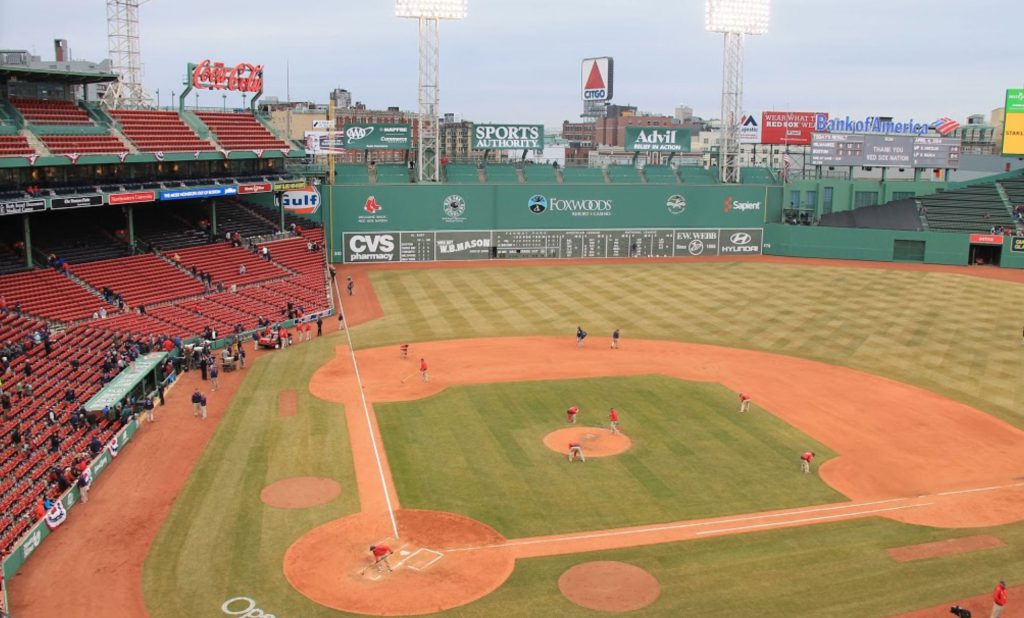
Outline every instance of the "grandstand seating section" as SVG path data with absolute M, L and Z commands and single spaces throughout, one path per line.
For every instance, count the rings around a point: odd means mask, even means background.
M 621 165 L 613 165 L 608 168 L 607 173 L 612 183 L 623 184 L 633 184 L 642 182 L 641 172 L 633 166 Z
M 649 184 L 678 184 L 678 180 L 672 167 L 665 165 L 647 165 L 643 170 Z
M 558 181 L 556 169 L 550 165 L 532 164 L 524 167 L 524 172 L 527 182 L 538 183 L 557 183 Z
M 569 184 L 605 184 L 605 180 L 603 170 L 599 168 L 581 167 L 566 167 L 562 170 L 564 183 Z
M 698 166 L 678 166 L 677 171 L 683 183 L 690 184 L 712 184 L 718 182 L 717 172 L 717 168 L 706 169 Z
M 410 183 L 410 173 L 407 165 L 401 164 L 375 164 L 377 183 L 381 184 L 388 183 Z
M 202 140 L 174 111 L 132 110 L 110 110 L 109 113 L 120 125 L 122 133 L 142 152 L 207 151 L 216 149 L 208 140 Z
M 149 305 L 192 296 L 198 296 L 204 293 L 204 286 L 198 281 L 154 254 L 141 255 L 112 260 L 75 265 L 69 268 L 70 272 L 97 290 L 101 290 L 105 287 L 122 296 L 129 307 L 134 308 L 140 305 Z
M 222 235 L 236 232 L 242 237 L 273 234 L 278 228 L 263 216 L 257 214 L 252 210 L 243 206 L 238 200 L 220 199 L 217 203 L 217 214 L 218 234 Z
M 114 154 L 126 152 L 127 148 L 118 138 L 111 135 L 40 135 L 39 138 L 53 155 L 68 154 Z
M 201 245 L 209 242 L 209 235 L 205 232 L 198 229 L 181 217 L 181 213 L 187 211 L 185 207 L 173 202 L 168 205 L 157 203 L 134 208 L 134 220 L 136 237 L 141 242 L 161 250 L 168 251 L 172 249 Z
M 998 182 L 1004 189 L 1012 207 L 1024 204 L 1024 177 L 1016 177 L 1018 178 L 1005 179 Z
M 450 163 L 445 166 L 445 182 L 453 184 L 479 184 L 480 182 L 478 171 L 478 167 L 474 164 L 462 164 Z
M 277 138 L 251 114 L 200 112 L 197 115 L 214 133 L 218 142 L 227 150 L 277 149 L 290 150 L 291 146 L 287 143 Z
M 491 164 L 484 167 L 487 183 L 514 184 L 519 184 L 519 179 L 518 172 L 514 165 L 506 164 Z
M 71 264 L 123 257 L 132 254 L 126 241 L 119 240 L 112 235 L 113 230 L 123 229 L 125 225 L 124 218 L 119 209 L 79 209 L 68 211 L 52 211 L 35 215 L 33 219 L 32 245 L 36 252 L 36 256 L 43 260 L 48 255 L 53 254 Z
M 364 184 L 368 182 L 368 172 L 366 164 L 340 164 L 336 165 L 336 184 Z
M 769 168 L 763 167 L 742 167 L 740 170 L 740 179 L 742 184 L 774 184 L 777 182 L 773 173 Z
M 33 99 L 12 97 L 10 101 L 28 123 L 40 125 L 93 125 L 94 123 L 86 112 L 70 101 L 57 99 Z
M 919 205 L 923 205 L 928 228 L 935 231 L 950 231 L 988 233 L 992 227 L 999 226 L 1014 230 L 1016 225 L 1007 207 L 994 183 L 971 186 L 917 198 Z
M 222 242 L 214 244 L 200 246 L 174 251 L 180 257 L 181 265 L 188 269 L 193 267 L 212 276 L 215 283 L 220 282 L 227 286 L 234 284 L 243 285 L 285 277 L 291 274 L 278 266 L 241 247 L 233 247 L 231 243 Z M 238 274 L 240 265 L 245 265 L 247 272 L 243 275 Z
M 0 135 L 0 157 L 7 156 L 23 156 L 35 154 L 35 151 L 28 142 L 26 137 L 19 135 Z
M 28 314 L 42 318 L 59 321 L 75 321 L 87 318 L 102 306 L 106 305 L 102 299 L 63 275 L 52 269 L 37 269 L 0 277 L 0 295 L 4 296 L 9 307 L 13 307 L 16 302 L 20 302 L 22 311 Z

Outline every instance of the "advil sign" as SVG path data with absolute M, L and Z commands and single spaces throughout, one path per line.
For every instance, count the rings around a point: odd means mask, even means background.
M 613 59 L 609 57 L 585 59 L 582 64 L 582 101 L 606 101 L 612 99 L 613 93 Z

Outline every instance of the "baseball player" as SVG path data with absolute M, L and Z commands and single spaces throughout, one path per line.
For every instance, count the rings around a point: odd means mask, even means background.
M 801 464 L 801 471 L 805 473 L 805 474 L 810 472 L 810 468 L 811 462 L 816 455 L 813 451 L 809 451 L 804 453 L 800 456 Z
M 568 459 L 571 464 L 577 458 L 585 463 L 585 457 L 583 453 L 581 445 L 577 442 L 569 442 L 569 448 Z
M 424 383 L 429 381 L 428 370 L 428 366 L 424 358 L 421 358 L 421 361 L 419 370 L 421 375 L 421 379 Z
M 617 435 L 620 433 L 618 426 L 619 426 L 619 415 L 615 408 L 611 407 L 609 413 L 609 417 L 611 433 Z
M 742 413 L 749 411 L 750 403 L 750 397 L 744 393 L 740 393 L 739 397 L 740 401 L 740 406 L 739 411 Z
M 380 544 L 382 545 L 371 545 L 369 549 L 374 558 L 374 564 L 376 565 L 378 572 L 383 572 L 382 565 L 387 568 L 388 572 L 392 572 L 393 570 L 388 561 L 388 557 L 393 553 L 387 545 Z
M 576 417 L 580 409 L 576 406 L 571 406 L 566 410 L 567 416 L 567 422 L 570 424 L 576 424 Z
M 615 329 L 612 334 L 611 343 L 611 349 L 618 349 L 619 347 L 620 333 L 620 329 Z
M 582 328 L 578 325 L 576 333 L 577 345 L 578 348 L 582 347 L 584 339 L 586 338 L 587 334 Z

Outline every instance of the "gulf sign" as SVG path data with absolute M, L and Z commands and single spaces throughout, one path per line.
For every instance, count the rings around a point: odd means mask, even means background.
M 762 113 L 761 144 L 791 145 L 810 145 L 812 141 L 812 134 L 815 130 L 816 124 L 816 118 L 820 115 L 827 119 L 827 114 L 823 114 L 811 112 L 787 112 L 767 111 Z
M 613 58 L 609 57 L 585 58 L 582 63 L 582 101 L 607 101 L 613 98 Z
M 304 188 L 300 189 L 286 191 L 282 193 L 280 198 L 282 207 L 287 210 L 297 214 L 312 214 L 316 212 L 320 204 L 320 194 L 314 186 L 307 184 Z

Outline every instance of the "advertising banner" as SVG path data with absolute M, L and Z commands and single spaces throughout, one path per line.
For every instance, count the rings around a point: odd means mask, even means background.
M 346 125 L 343 132 L 344 138 L 344 147 L 351 150 L 371 149 L 403 150 L 412 148 L 412 126 L 407 124 L 360 123 Z
M 51 199 L 51 209 L 55 210 L 97 206 L 103 205 L 103 195 L 96 195 L 74 196 L 69 197 L 55 198 Z
M 319 192 L 315 186 L 307 185 L 300 189 L 295 189 L 283 192 L 280 197 L 280 204 L 285 210 L 299 214 L 314 214 L 319 207 L 321 201 Z
M 980 234 L 970 234 L 970 244 L 1002 245 L 1004 241 L 1004 235 Z
M 330 133 L 323 131 L 306 131 L 304 134 L 305 149 L 305 154 L 310 155 L 333 154 L 338 154 L 344 152 L 344 133 L 340 132 L 335 132 L 333 136 L 333 145 Z
M 1011 237 L 1011 252 L 1024 252 L 1024 237 Z
M 6 215 L 21 214 L 42 211 L 46 209 L 46 201 L 43 199 L 32 199 L 30 200 L 21 200 L 4 202 L 0 202 L 0 216 Z
M 160 200 L 164 201 L 201 198 L 231 195 L 237 195 L 237 186 L 228 186 L 226 187 L 211 187 L 192 189 L 160 191 Z
M 762 140 L 762 129 L 760 123 L 760 114 L 746 114 L 741 117 L 740 123 L 737 128 L 738 132 L 738 142 L 746 144 L 760 144 Z
M 767 111 L 762 113 L 761 132 L 761 144 L 784 145 L 788 144 L 797 145 L 810 145 L 816 124 L 816 117 L 823 116 L 827 121 L 827 114 L 823 114 L 811 112 L 787 112 Z
M 614 63 L 611 57 L 585 58 L 582 63 L 582 100 L 595 102 L 612 100 L 613 95 L 613 77 Z
M 252 184 L 246 184 L 238 185 L 238 191 L 239 195 L 263 193 L 272 191 L 272 183 L 254 183 Z
M 475 150 L 501 149 L 508 150 L 544 150 L 544 125 L 496 124 L 480 124 L 474 125 L 472 135 L 471 148 Z
M 156 194 L 152 191 L 146 191 L 142 192 L 135 192 L 110 194 L 107 202 L 111 205 L 117 205 L 133 203 L 138 203 L 151 202 L 156 200 Z
M 630 152 L 690 152 L 691 137 L 689 129 L 642 127 L 625 127 L 625 151 Z
M 1024 155 L 1024 89 L 1007 89 L 1006 94 L 1002 155 Z

